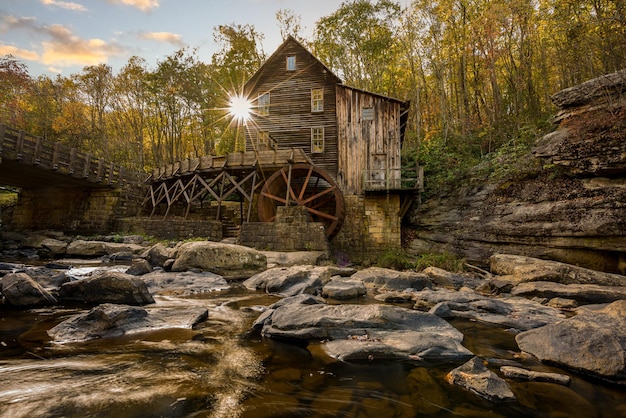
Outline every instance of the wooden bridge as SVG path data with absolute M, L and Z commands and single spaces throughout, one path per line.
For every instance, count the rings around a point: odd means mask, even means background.
M 0 124 L 0 183 L 22 188 L 77 186 L 94 187 L 122 187 L 128 184 L 139 184 L 144 181 L 145 176 L 139 173 L 126 170 L 121 166 L 79 151 L 58 142 L 51 142 L 37 136 Z

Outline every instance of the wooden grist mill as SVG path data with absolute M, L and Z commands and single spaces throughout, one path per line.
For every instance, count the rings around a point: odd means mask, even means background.
M 282 207 L 298 206 L 305 209 L 309 222 L 323 223 L 326 236 L 335 248 L 345 248 L 346 252 L 381 250 L 400 245 L 400 221 L 422 186 L 422 170 L 418 167 L 401 167 L 401 154 L 410 103 L 347 86 L 294 38 L 288 37 L 243 87 L 243 99 L 248 105 L 245 151 L 220 157 L 207 156 L 188 160 L 154 170 L 148 181 L 148 190 L 144 204 L 153 215 L 171 216 L 174 207 L 186 218 L 194 206 L 211 200 L 212 219 L 222 219 L 224 205 L 235 196 L 240 206 L 242 228 L 251 223 L 266 223 L 270 229 Z

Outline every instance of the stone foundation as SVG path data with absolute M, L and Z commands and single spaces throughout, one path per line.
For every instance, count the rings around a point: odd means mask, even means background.
M 151 236 L 158 239 L 175 240 L 183 240 L 193 238 L 204 238 L 209 241 L 221 241 L 223 237 L 222 232 L 222 222 L 214 220 L 198 219 L 186 219 L 169 217 L 165 220 L 161 217 L 133 217 L 120 219 L 117 223 L 117 232 L 137 234 Z
M 138 202 L 141 198 L 139 189 L 135 190 L 103 187 L 95 188 L 58 188 L 22 189 L 19 194 L 17 203 L 10 217 L 3 219 L 3 225 L 13 230 L 22 231 L 52 229 L 74 234 L 97 234 L 114 231 L 116 218 L 133 215 L 138 211 Z
M 249 222 L 242 225 L 239 241 L 240 244 L 261 250 L 270 251 L 328 251 L 328 241 L 325 235 L 323 223 L 309 222 L 306 208 L 298 206 L 290 206 L 288 207 L 278 207 L 275 222 Z
M 387 251 L 401 248 L 401 246 L 400 195 L 352 195 L 344 196 L 346 207 L 346 215 L 344 223 L 340 231 L 331 243 L 333 254 L 337 259 L 346 258 L 351 262 L 364 263 L 374 262 L 379 256 Z

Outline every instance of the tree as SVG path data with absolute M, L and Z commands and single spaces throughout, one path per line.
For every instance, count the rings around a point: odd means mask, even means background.
M 30 91 L 32 81 L 26 66 L 11 55 L 6 55 L 0 59 L 0 121 L 17 128 L 26 129 L 26 114 L 28 110 L 25 99 L 27 98 Z
M 292 36 L 296 39 L 302 43 L 303 39 L 300 35 L 301 29 L 301 18 L 298 14 L 297 16 L 294 11 L 290 9 L 279 9 L 275 15 L 281 35 L 283 41 L 287 39 L 288 36 Z
M 344 2 L 338 10 L 329 16 L 321 18 L 316 24 L 313 46 L 315 55 L 342 78 L 346 84 L 384 94 L 393 94 L 396 89 L 397 68 L 393 66 L 398 56 L 396 37 L 401 10 L 399 5 L 389 0 L 381 0 L 374 4 L 367 0 L 353 0 L 348 2 Z

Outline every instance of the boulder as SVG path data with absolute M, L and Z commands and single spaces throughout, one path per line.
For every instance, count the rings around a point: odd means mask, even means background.
M 302 266 L 282 267 L 272 268 L 251 277 L 242 284 L 247 288 L 253 290 L 259 290 L 286 297 L 304 293 L 305 294 L 319 294 L 323 286 L 330 281 L 331 277 L 341 273 L 341 269 L 336 267 L 326 266 L 300 265 Z
M 64 302 L 81 302 L 91 304 L 112 303 L 134 305 L 141 305 L 154 303 L 154 299 L 148 291 L 147 287 L 144 281 L 137 277 L 123 273 L 117 272 L 106 272 L 99 274 L 63 284 L 59 289 L 59 299 Z
M 165 262 L 170 259 L 174 259 L 177 249 L 168 247 L 161 243 L 157 243 L 151 247 L 141 254 L 141 257 L 145 259 L 153 266 L 164 266 Z
M 56 269 L 44 266 L 36 266 L 32 267 L 26 267 L 21 271 L 25 273 L 40 285 L 46 289 L 55 290 L 64 283 L 65 283 L 71 280 L 64 272 L 60 272 Z
M 626 286 L 626 276 L 615 274 L 596 271 L 569 264 L 523 256 L 504 254 L 495 254 L 490 257 L 491 272 L 500 276 L 498 280 L 506 280 L 516 284 L 534 281 L 547 281 L 564 284 L 593 284 L 607 286 Z
M 227 281 L 221 276 L 208 272 L 168 272 L 157 269 L 140 277 L 145 282 L 149 291 L 153 294 L 168 295 L 185 296 L 202 293 L 223 291 L 231 288 Z
M 0 290 L 7 303 L 14 306 L 36 306 L 56 304 L 56 299 L 46 290 L 29 276 L 24 273 L 12 273 L 5 276 L 0 279 Z
M 453 370 L 446 375 L 446 379 L 450 384 L 454 384 L 465 388 L 482 397 L 491 401 L 515 401 L 515 396 L 506 381 L 488 369 L 480 358 L 474 357 L 466 363 Z
M 315 304 L 305 305 L 292 303 L 278 307 L 265 319 L 261 334 L 266 337 L 297 342 L 324 341 L 322 347 L 329 356 L 343 361 L 380 360 L 389 359 L 446 360 L 467 358 L 473 354 L 461 345 L 464 336 L 444 320 L 429 314 L 395 306 L 383 305 L 337 305 Z
M 571 318 L 518 334 L 516 340 L 520 349 L 535 356 L 541 361 L 547 362 L 611 381 L 626 384 L 626 300 L 620 300 L 612 303 L 600 309 L 588 310 Z
M 408 288 L 419 290 L 432 287 L 432 281 L 430 277 L 424 274 L 408 271 L 401 272 L 395 270 L 377 267 L 371 267 L 366 269 L 359 271 L 352 276 L 353 279 L 362 281 L 366 287 L 381 290 L 388 290 L 386 291 L 398 290 L 402 291 Z
M 454 273 L 434 266 L 430 266 L 421 271 L 421 273 L 431 278 L 434 285 L 458 289 L 465 286 L 475 288 L 481 285 L 484 281 L 483 279 L 479 278 L 472 274 L 464 273 Z
M 66 254 L 70 256 L 85 257 L 95 257 L 114 254 L 121 252 L 129 252 L 133 254 L 138 254 L 146 248 L 141 245 L 128 243 L 117 243 L 101 241 L 94 241 L 76 240 L 67 245 Z
M 533 329 L 562 319 L 566 316 L 556 308 L 545 306 L 537 302 L 520 297 L 505 297 L 495 298 L 484 296 L 470 289 L 463 288 L 458 291 L 447 289 L 432 290 L 428 289 L 412 293 L 412 297 L 415 302 L 415 308 L 424 310 L 431 309 L 431 313 L 447 318 L 452 317 L 463 318 L 496 324 L 521 330 Z
M 185 243 L 180 246 L 177 252 L 175 260 L 172 266 L 172 271 L 177 272 L 198 269 L 198 270 L 207 271 L 220 275 L 227 279 L 246 279 L 260 272 L 264 271 L 267 267 L 267 262 L 266 258 L 260 251 L 250 248 L 237 245 L 205 241 L 199 241 Z
M 126 274 L 134 275 L 135 276 L 140 276 L 152 272 L 152 266 L 147 260 L 141 259 L 133 262 L 130 267 L 126 270 Z
M 205 308 L 193 307 L 170 309 L 155 309 L 147 310 L 141 307 L 115 304 L 102 304 L 85 313 L 78 314 L 62 322 L 49 330 L 48 333 L 55 343 L 68 343 L 81 342 L 90 340 L 117 337 L 131 333 L 144 332 L 167 328 L 179 328 L 190 329 L 198 323 L 206 319 L 209 312 Z
M 622 299 L 626 299 L 626 286 L 604 286 L 589 284 L 568 284 L 568 285 L 550 282 L 537 281 L 533 282 L 522 283 L 514 287 L 511 291 L 512 295 L 531 298 L 535 297 L 551 299 L 556 298 L 570 299 L 582 304 L 609 303 Z
M 340 276 L 333 276 L 330 281 L 323 286 L 321 292 L 323 297 L 340 300 L 353 299 L 364 296 L 368 293 L 362 281 L 349 278 L 345 278 Z

